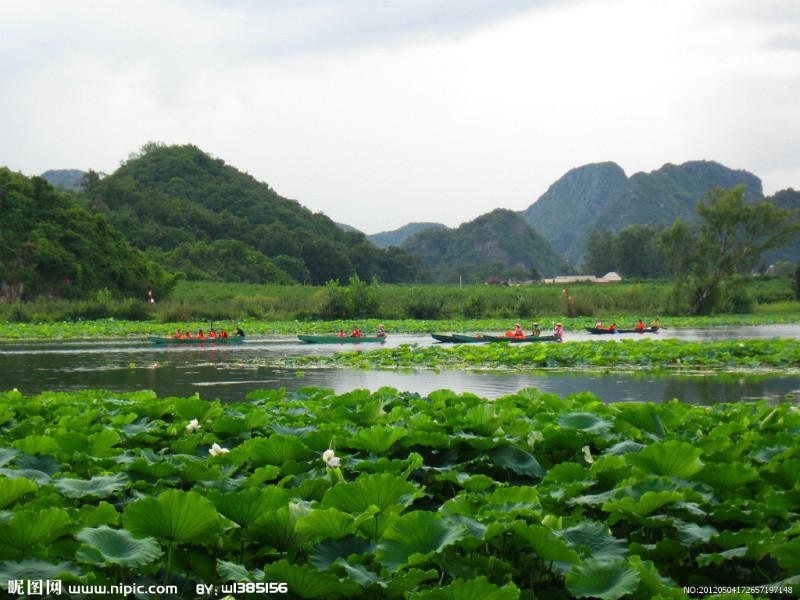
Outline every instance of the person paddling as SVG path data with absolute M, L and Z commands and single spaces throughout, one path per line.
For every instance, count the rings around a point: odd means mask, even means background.
M 557 322 L 555 326 L 553 332 L 553 334 L 559 342 L 563 341 L 564 329 L 564 328 L 561 322 Z
M 383 338 L 387 337 L 387 333 L 383 324 L 379 324 L 377 328 L 377 337 L 382 338 Z
M 525 334 L 522 328 L 521 327 L 520 323 L 517 323 L 512 333 L 512 337 L 520 338 L 524 338 Z
M 642 332 L 646 329 L 645 324 L 642 319 L 640 319 L 637 324 L 635 328 L 638 332 Z
M 540 325 L 537 321 L 532 324 L 532 336 L 535 337 L 539 337 L 541 334 L 541 330 Z

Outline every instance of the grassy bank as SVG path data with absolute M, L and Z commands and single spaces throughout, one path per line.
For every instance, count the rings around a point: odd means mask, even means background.
M 94 391 L 23 396 L 17 392 L 0 393 L 4 422 L 2 430 L 3 588 L 9 580 L 60 579 L 66 585 L 164 582 L 178 586 L 180 596 L 192 595 L 197 583 L 286 582 L 291 598 L 498 598 L 689 598 L 681 586 L 773 586 L 788 597 L 796 587 L 800 538 L 796 520 L 799 414 L 795 406 L 759 402 L 700 407 L 675 402 L 604 404 L 587 392 L 562 398 L 528 389 L 493 401 L 441 390 L 424 397 L 385 388 L 374 394 L 357 391 L 337 396 L 326 390 L 308 389 L 287 396 L 280 390 L 253 392 L 246 401 L 224 405 L 195 398 L 158 398 L 150 392 L 128 394 Z
M 607 285 L 585 284 L 570 285 L 566 294 L 561 285 L 511 286 L 419 286 L 385 285 L 377 288 L 367 315 L 380 320 L 420 319 L 437 320 L 503 318 L 528 320 L 543 317 L 629 315 L 633 317 L 662 314 L 669 290 L 669 282 L 646 282 Z M 165 323 L 184 323 L 215 320 L 312 320 L 326 317 L 329 312 L 326 302 L 326 291 L 324 287 L 234 284 L 181 281 L 175 289 L 172 298 L 149 305 L 140 300 L 116 300 L 101 292 L 93 300 L 69 301 L 46 299 L 23 303 L 0 303 L 0 321 L 24 323 L 87 320 L 110 318 L 118 320 L 144 320 Z M 791 301 L 793 296 L 791 281 L 783 279 L 764 279 L 752 281 L 749 292 L 759 305 Z
M 340 330 L 351 331 L 356 325 L 366 332 L 374 332 L 380 322 L 384 324 L 390 335 L 407 334 L 427 334 L 431 332 L 503 332 L 513 328 L 514 320 L 501 318 L 472 320 L 424 320 L 420 319 L 388 320 L 371 319 L 323 321 L 319 320 L 299 321 L 273 321 L 250 319 L 235 321 L 214 321 L 214 326 L 232 329 L 239 323 L 250 337 L 279 336 L 293 336 L 299 334 L 334 334 Z M 179 321 L 171 323 L 109 319 L 87 321 L 66 321 L 35 323 L 0 322 L 0 340 L 49 339 L 92 339 L 141 338 L 153 335 L 172 335 L 177 328 L 185 330 L 209 329 L 213 321 Z M 794 323 L 800 322 L 800 304 L 792 303 L 791 310 L 745 315 L 720 315 L 709 317 L 683 317 L 661 318 L 662 325 L 671 329 L 723 326 L 739 326 Z M 543 328 L 550 329 L 557 318 L 565 325 L 567 334 L 595 325 L 595 317 L 570 318 L 537 316 Z M 638 315 L 601 315 L 605 323 L 615 322 L 619 325 L 634 326 Z M 656 315 L 642 315 L 646 322 L 651 321 Z M 522 322 L 527 330 L 533 317 Z

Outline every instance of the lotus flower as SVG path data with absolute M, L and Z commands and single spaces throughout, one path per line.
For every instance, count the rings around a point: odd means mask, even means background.
M 338 468 L 341 462 L 340 458 L 335 456 L 334 450 L 328 449 L 323 453 L 322 458 L 328 467 L 333 468 Z
M 201 426 L 196 418 L 194 419 L 193 419 L 186 425 L 185 430 L 186 432 L 191 433 L 196 431 L 201 428 Z
M 209 450 L 209 454 L 212 456 L 222 456 L 228 453 L 229 449 L 220 446 L 216 443 L 213 443 L 212 447 Z

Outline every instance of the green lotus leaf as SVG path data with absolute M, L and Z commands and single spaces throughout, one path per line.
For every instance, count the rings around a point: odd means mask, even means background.
M 158 543 L 152 538 L 134 538 L 132 534 L 126 530 L 113 529 L 105 526 L 83 529 L 76 534 L 76 539 L 97 552 L 101 558 L 100 564 L 116 564 L 124 567 L 135 568 L 149 563 L 160 557 L 162 552 Z
M 509 583 L 501 588 L 489 582 L 485 576 L 469 580 L 457 579 L 447 586 L 436 589 L 422 591 L 410 594 L 410 600 L 518 600 L 520 593 L 519 589 L 513 583 Z
M 699 543 L 707 543 L 713 537 L 718 535 L 719 531 L 714 526 L 703 526 L 693 523 L 686 522 L 678 519 L 673 519 L 672 524 L 678 532 L 678 537 L 683 544 L 687 546 L 692 546 Z
M 783 486 L 790 489 L 800 480 L 800 459 L 791 459 L 789 460 L 775 461 L 768 466 L 768 470 L 777 481 Z
M 90 456 L 101 458 L 111 456 L 119 452 L 119 450 L 114 448 L 121 440 L 120 436 L 114 431 L 110 429 L 104 429 L 88 436 L 88 446 L 84 451 Z
M 32 469 L 20 469 L 0 468 L 0 474 L 10 479 L 23 478 L 33 481 L 40 485 L 46 485 L 50 480 L 50 476 L 44 472 Z
M 304 443 L 295 437 L 275 434 L 267 438 L 254 438 L 243 443 L 231 451 L 230 458 L 234 464 L 242 465 L 249 460 L 256 467 L 271 465 L 281 466 L 286 462 L 309 458 L 311 453 Z
M 708 553 L 704 553 L 698 554 L 695 560 L 698 566 L 703 567 L 707 567 L 712 565 L 717 566 L 721 565 L 723 562 L 738 558 L 744 558 L 748 552 L 748 547 L 741 547 L 733 548 L 722 552 Z
M 719 463 L 712 465 L 707 465 L 697 474 L 696 478 L 708 484 L 717 490 L 729 492 L 745 486 L 759 478 L 758 472 L 753 468 L 747 465 L 740 463 Z
M 626 454 L 625 459 L 628 463 L 648 472 L 658 475 L 680 477 L 685 478 L 690 477 L 702 469 L 704 465 L 699 458 L 701 451 L 690 444 L 676 440 L 655 443 L 635 454 Z
M 367 450 L 375 454 L 385 454 L 398 441 L 407 435 L 407 431 L 403 428 L 384 425 L 375 425 L 369 428 L 361 430 L 349 439 L 345 446 L 352 448 Z
M 620 517 L 609 520 L 612 525 L 625 515 L 633 516 L 638 519 L 650 514 L 668 504 L 672 504 L 684 500 L 684 495 L 680 492 L 668 490 L 655 492 L 649 491 L 642 494 L 640 498 L 636 499 L 630 496 L 625 496 L 620 498 L 612 499 L 604 503 L 602 507 L 603 511 L 611 513 L 621 513 Z
M 107 502 L 102 501 L 96 505 L 82 505 L 74 516 L 76 521 L 85 527 L 97 527 L 103 525 L 118 525 L 120 516 L 114 506 Z
M 770 553 L 777 560 L 779 565 L 790 573 L 796 573 L 800 572 L 800 537 L 796 537 L 790 541 L 773 549 Z
M 72 520 L 66 511 L 56 508 L 48 508 L 41 510 L 17 510 L 9 521 L 0 524 L 0 546 L 5 546 L 24 553 L 30 548 L 34 546 L 46 544 L 66 534 L 72 525 Z
M 427 581 L 438 580 L 439 574 L 437 570 L 433 569 L 424 570 L 420 569 L 409 569 L 395 575 L 388 583 L 387 588 L 387 595 L 390 597 L 404 597 L 409 592 L 417 588 Z
M 609 560 L 591 559 L 582 564 L 573 566 L 566 578 L 567 589 L 577 598 L 589 597 L 607 600 L 616 600 L 637 590 L 641 576 L 638 571 L 630 567 L 625 558 L 608 559 Z
M 557 484 L 584 483 L 590 484 L 594 482 L 589 470 L 581 464 L 570 462 L 564 462 L 554 466 L 548 470 L 546 475 L 542 483 L 546 484 L 550 483 Z
M 40 435 L 29 435 L 24 438 L 17 440 L 13 444 L 14 447 L 25 454 L 34 455 L 50 455 L 57 454 L 60 448 L 58 444 L 54 438 L 50 436 Z
M 629 565 L 638 571 L 640 576 L 640 584 L 639 589 L 646 591 L 646 597 L 655 598 L 655 597 L 667 599 L 685 600 L 686 596 L 681 589 L 676 586 L 675 582 L 668 578 L 661 576 L 653 562 L 644 560 L 639 556 L 631 556 L 628 560 Z
M 280 474 L 280 467 L 269 465 L 268 466 L 260 467 L 253 470 L 251 475 L 246 479 L 244 485 L 251 486 L 259 486 L 268 481 L 272 481 L 278 478 Z
M 3 467 L 10 462 L 14 460 L 19 453 L 19 451 L 13 448 L 3 447 L 5 448 L 0 448 L 0 467 Z
M 296 565 L 290 564 L 285 559 L 267 565 L 264 569 L 264 581 L 273 582 L 285 582 L 292 595 L 305 599 L 312 599 L 321 598 L 334 600 L 341 597 L 353 596 L 359 593 L 361 589 L 356 583 L 348 580 L 342 580 L 332 575 L 321 572 L 315 568 L 307 565 Z
M 297 521 L 310 511 L 304 506 L 290 501 L 289 505 L 263 515 L 245 531 L 247 537 L 267 543 L 283 551 L 294 549 L 304 543 L 309 538 L 308 534 L 296 530 Z
M 551 529 L 541 525 L 526 525 L 519 521 L 514 524 L 513 529 L 515 535 L 524 540 L 543 561 L 548 562 L 552 561 L 570 563 L 576 563 L 580 562 L 580 558 L 576 552 L 572 549 L 562 540 L 556 536 Z
M 462 421 L 463 426 L 465 430 L 472 431 L 482 436 L 492 436 L 502 425 L 505 420 L 506 415 L 498 411 L 496 406 L 492 403 L 484 402 L 467 410 Z
M 374 505 L 356 518 L 335 508 L 317 509 L 312 511 L 298 520 L 296 527 L 298 533 L 306 534 L 316 537 L 337 539 L 352 534 L 360 524 L 370 519 L 378 512 L 378 508 Z
M 30 558 L 18 561 L 5 561 L 0 564 L 0 587 L 7 589 L 9 581 L 17 580 L 38 581 L 54 580 L 71 581 L 79 580 L 83 575 L 73 567 L 69 562 L 52 563 L 33 558 Z
M 514 473 L 534 479 L 542 479 L 545 475 L 545 470 L 531 454 L 514 446 L 503 446 L 491 452 L 491 456 L 495 464 Z
M 123 516 L 124 527 L 139 537 L 151 537 L 172 543 L 203 543 L 216 541 L 223 527 L 217 511 L 210 501 L 196 493 L 177 490 L 168 490 L 155 498 L 147 497 L 136 501 L 126 507 Z
M 201 422 L 215 418 L 223 414 L 224 411 L 218 402 L 208 402 L 203 400 L 198 397 L 174 398 L 174 408 L 172 412 L 178 416 L 182 422 L 188 422 L 195 418 Z
M 666 435 L 666 428 L 658 413 L 658 408 L 652 404 L 644 403 L 633 402 L 629 403 L 621 403 L 615 407 L 619 413 L 617 418 L 625 421 L 646 432 L 650 433 L 654 437 L 661 439 Z
M 64 496 L 71 498 L 77 498 L 90 497 L 105 498 L 116 494 L 125 488 L 128 484 L 128 478 L 123 474 L 119 473 L 114 475 L 97 476 L 93 477 L 89 480 L 73 479 L 56 479 L 51 482 Z
M 217 572 L 222 581 L 251 582 L 263 580 L 263 571 L 257 570 L 252 572 L 242 565 L 218 559 L 217 560 Z
M 243 528 L 251 526 L 266 514 L 288 505 L 289 501 L 289 494 L 285 489 L 274 486 L 264 488 L 248 488 L 242 491 L 226 493 L 214 492 L 209 493 L 208 498 L 215 506 L 219 512 L 236 523 Z
M 444 473 L 438 474 L 434 477 L 438 481 L 444 481 L 453 483 L 471 492 L 481 492 L 491 487 L 499 485 L 499 483 L 486 475 L 480 474 L 471 474 L 459 471 L 449 471 Z
M 20 454 L 15 460 L 15 464 L 18 469 L 30 469 L 43 472 L 51 476 L 63 469 L 63 465 L 55 457 L 48 455 L 36 455 Z
M 444 548 L 461 540 L 467 535 L 466 527 L 446 520 L 434 513 L 423 511 L 414 511 L 395 520 L 384 533 L 377 547 L 376 558 L 391 571 L 396 571 L 404 567 L 422 563 L 435 554 L 441 552 Z
M 583 431 L 601 436 L 606 436 L 613 426 L 613 423 L 593 413 L 585 412 L 573 412 L 560 414 L 555 421 L 563 428 L 567 429 Z
M 625 454 L 638 452 L 643 449 L 645 445 L 629 440 L 625 440 L 612 445 L 603 452 L 603 455 L 621 456 Z
M 38 485 L 33 481 L 22 478 L 10 479 L 5 477 L 0 479 L 0 510 L 10 505 L 24 495 L 29 493 L 34 492 L 38 489 Z
M 562 530 L 556 533 L 574 549 L 585 556 L 600 559 L 610 559 L 626 555 L 626 546 L 625 542 L 612 536 L 605 524 L 591 521 L 584 521 L 578 525 Z
M 331 564 L 340 559 L 346 559 L 350 556 L 363 554 L 372 551 L 372 546 L 368 540 L 350 535 L 339 539 L 327 539 L 314 546 L 309 555 L 309 562 L 320 570 L 326 570 Z
M 497 489 L 485 495 L 484 500 L 485 503 L 480 512 L 483 513 L 495 512 L 510 516 L 518 512 L 533 511 L 537 511 L 541 509 L 541 505 L 539 497 L 539 493 L 536 488 L 528 486 L 511 486 Z
M 352 515 L 361 514 L 374 505 L 381 511 L 385 511 L 391 507 L 402 508 L 411 504 L 421 494 L 417 486 L 398 476 L 388 473 L 360 475 L 355 481 L 337 484 L 326 493 L 322 501 L 322 505 L 340 509 Z

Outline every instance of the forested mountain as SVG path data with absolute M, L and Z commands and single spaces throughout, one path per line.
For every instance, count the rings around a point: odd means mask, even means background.
M 325 215 L 312 212 L 295 201 L 283 198 L 267 185 L 190 145 L 168 146 L 150 143 L 107 178 L 92 181 L 86 191 L 87 202 L 92 209 L 105 215 L 137 247 L 145 249 L 167 267 L 184 271 L 189 277 L 251 282 L 290 281 L 321 283 L 334 279 L 344 279 L 356 273 L 367 281 L 375 276 L 386 282 L 412 280 L 416 274 L 414 259 L 398 249 L 384 251 L 371 244 L 361 232 L 343 230 Z
M 445 225 L 439 223 L 427 222 L 413 222 L 394 230 L 381 232 L 376 234 L 368 235 L 368 239 L 381 248 L 388 248 L 392 246 L 400 246 L 404 242 L 418 233 L 426 229 L 446 229 Z
M 134 249 L 114 227 L 101 215 L 91 212 L 77 203 L 73 196 L 56 190 L 43 177 L 28 178 L 0 166 L 0 212 L 3 216 L 0 228 L 0 296 L 11 299 L 28 299 L 40 295 L 74 298 L 84 297 L 106 287 L 111 293 L 145 299 L 149 286 L 157 296 L 166 295 L 173 283 L 173 278 L 159 266 L 147 260 L 143 253 Z
M 488 277 L 528 279 L 554 275 L 563 271 L 564 266 L 550 244 L 532 229 L 521 216 L 510 210 L 498 209 L 453 229 L 425 229 L 406 241 L 403 248 L 418 255 L 429 279 L 436 282 L 457 282 L 461 274 L 465 282 L 482 281 Z
M 60 189 L 74 191 L 80 191 L 82 188 L 83 179 L 86 174 L 84 171 L 76 169 L 62 169 L 58 170 L 47 170 L 40 176 L 53 186 Z
M 740 184 L 745 185 L 745 196 L 752 201 L 763 197 L 761 183 L 755 175 L 743 170 L 733 170 L 711 161 L 692 161 L 679 165 L 667 164 L 651 173 L 638 173 L 628 178 L 619 166 L 611 162 L 586 165 L 572 170 L 557 181 L 533 204 L 522 213 L 528 223 L 547 240 L 575 267 L 581 264 L 588 235 L 594 229 L 619 230 L 631 224 L 670 225 L 678 217 L 692 223 L 697 219 L 695 208 L 698 200 L 715 187 L 730 188 Z

